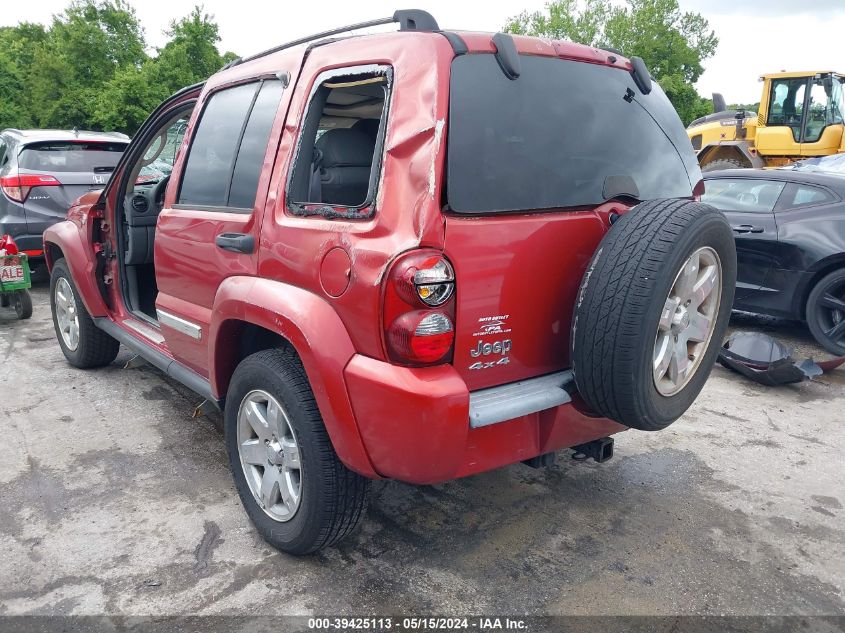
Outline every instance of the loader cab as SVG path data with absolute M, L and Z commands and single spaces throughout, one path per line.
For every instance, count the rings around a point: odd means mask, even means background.
M 764 156 L 782 156 L 787 157 L 828 155 L 840 152 L 843 144 L 843 108 L 843 84 L 845 77 L 831 72 L 813 73 L 781 73 L 763 76 L 764 85 L 755 143 L 758 153 Z

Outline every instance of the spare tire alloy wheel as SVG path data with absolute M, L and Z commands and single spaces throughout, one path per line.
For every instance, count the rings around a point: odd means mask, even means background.
M 289 521 L 295 514 L 299 507 L 302 495 L 302 476 L 299 447 L 293 428 L 283 407 L 272 395 L 262 390 L 254 390 L 246 395 L 240 405 L 238 413 L 238 447 L 241 463 L 247 483 L 257 503 L 271 519 L 282 522 Z
M 695 250 L 685 262 L 677 274 L 662 311 L 655 340 L 653 360 L 655 387 L 662 396 L 672 396 L 684 388 L 701 365 L 704 354 L 708 348 L 715 328 L 720 305 L 722 285 L 722 266 L 718 255 L 713 248 L 705 246 Z
M 650 431 L 663 429 L 680 417 L 691 406 L 710 374 L 727 328 L 734 294 L 736 273 L 736 251 L 732 230 L 724 215 L 713 207 L 689 199 L 643 201 L 620 217 L 605 234 L 585 272 L 575 305 L 571 339 L 572 365 L 579 394 L 592 411 L 631 428 Z

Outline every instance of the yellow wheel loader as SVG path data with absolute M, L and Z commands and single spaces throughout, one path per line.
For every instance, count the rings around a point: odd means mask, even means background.
M 845 152 L 845 130 L 843 89 L 845 82 L 845 75 L 830 71 L 814 72 L 782 72 L 762 76 L 763 88 L 759 112 L 726 110 L 724 97 L 717 93 L 713 94 L 714 113 L 693 121 L 687 130 L 703 171 L 732 168 L 778 167 L 803 158 L 823 156 Z

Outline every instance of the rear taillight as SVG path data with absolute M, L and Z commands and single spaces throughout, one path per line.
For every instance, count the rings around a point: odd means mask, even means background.
M 54 186 L 60 186 L 61 183 L 54 177 L 50 175 L 26 174 L 23 175 L 0 177 L 0 186 L 7 197 L 18 202 L 24 202 L 30 191 L 33 187 Z
M 425 365 L 449 361 L 454 342 L 455 294 L 455 276 L 451 265 L 441 254 L 434 251 L 413 251 L 402 256 L 393 263 L 385 283 L 383 322 L 385 330 L 385 343 L 387 355 L 391 361 L 407 365 Z

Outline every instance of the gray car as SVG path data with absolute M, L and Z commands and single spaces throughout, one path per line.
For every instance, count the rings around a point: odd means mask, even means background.
M 129 142 L 129 137 L 123 134 L 82 131 L 5 129 L 0 134 L 0 188 L 0 235 L 9 234 L 14 238 L 19 248 L 27 252 L 37 263 L 42 254 L 42 233 L 49 226 L 64 219 L 68 209 L 76 198 L 90 190 L 103 188 L 110 178 L 111 173 Z

